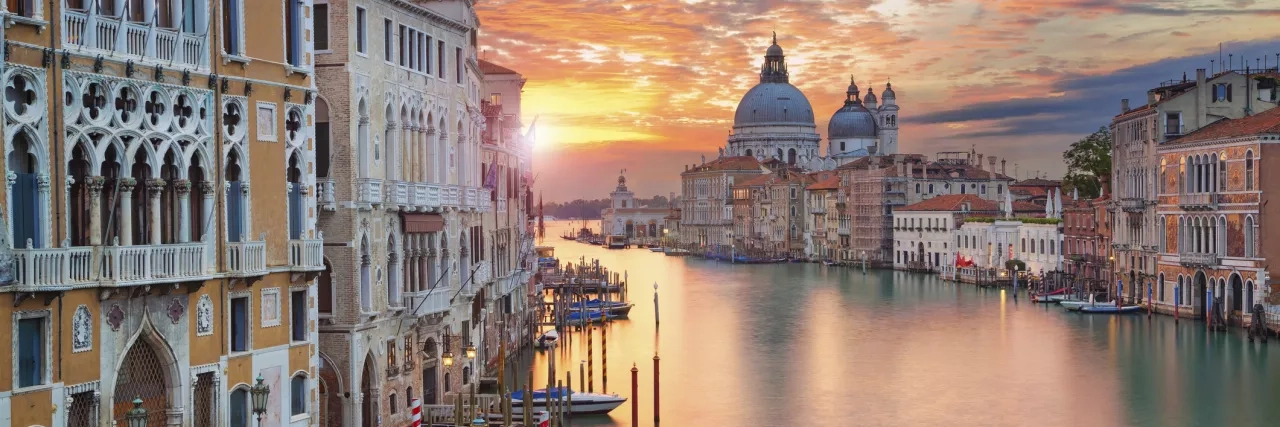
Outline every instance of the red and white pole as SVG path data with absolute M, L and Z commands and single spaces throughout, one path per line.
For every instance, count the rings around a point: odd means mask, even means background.
M 421 427 L 421 401 L 416 398 L 412 399 L 410 404 L 411 408 L 411 427 Z

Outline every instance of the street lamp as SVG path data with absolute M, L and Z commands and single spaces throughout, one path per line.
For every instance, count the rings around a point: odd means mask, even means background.
M 256 384 L 251 388 L 250 392 L 252 399 L 252 409 L 260 425 L 263 415 L 267 409 L 267 402 L 270 391 L 270 387 L 264 383 L 264 379 L 260 373 L 256 379 Z
M 476 356 L 476 347 L 473 345 L 468 345 L 465 350 L 466 356 L 469 359 L 474 359 Z
M 137 396 L 132 402 L 135 407 L 127 412 L 127 423 L 129 427 L 146 427 L 148 422 L 147 417 L 148 417 L 147 410 L 142 407 L 143 401 Z
M 454 362 L 454 357 L 451 351 L 445 350 L 441 356 L 444 366 L 448 367 L 453 366 Z

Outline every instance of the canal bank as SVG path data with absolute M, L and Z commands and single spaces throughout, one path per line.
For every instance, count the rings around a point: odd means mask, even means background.
M 572 242 L 548 240 L 561 259 L 596 258 L 615 271 L 628 271 L 634 285 L 631 298 L 637 305 L 628 319 L 608 324 L 609 390 L 629 397 L 631 364 L 639 367 L 640 426 L 652 426 L 652 356 L 661 354 L 661 417 L 669 426 L 860 425 L 1037 426 L 1159 426 L 1274 425 L 1280 411 L 1266 399 L 1280 392 L 1280 354 L 1270 344 L 1248 343 L 1242 331 L 1207 334 L 1202 324 L 1158 316 L 1099 317 L 1067 313 L 1057 307 L 1030 304 L 1026 298 L 1014 300 L 1009 293 L 949 283 L 932 276 L 912 273 L 832 267 L 815 264 L 732 265 L 693 258 L 670 257 L 640 249 L 614 250 Z M 586 338 L 573 336 L 555 354 L 560 375 L 571 370 L 577 384 L 579 362 L 586 359 Z M 574 426 L 629 426 L 630 401 L 607 416 L 575 420 Z M 534 384 L 546 384 L 548 354 L 534 354 Z M 653 326 L 653 282 L 658 282 L 662 326 Z M 601 387 L 600 342 L 595 341 L 595 385 Z

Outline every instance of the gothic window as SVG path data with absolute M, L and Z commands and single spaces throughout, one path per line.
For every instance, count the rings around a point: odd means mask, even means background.
M 224 103 L 223 122 L 224 131 L 226 138 L 238 141 L 243 138 L 247 128 L 245 121 L 245 108 L 243 103 L 236 100 L 230 100 Z
M 146 122 L 152 130 L 163 132 L 168 131 L 168 126 L 171 115 L 169 113 L 169 101 L 164 93 L 159 89 L 154 89 L 146 96 L 143 108 Z
M 1245 167 L 1245 174 L 1244 178 L 1245 184 L 1245 190 L 1254 190 L 1255 185 L 1254 182 L 1254 153 L 1251 149 L 1246 152 Z
M 243 181 L 240 153 L 233 149 L 228 155 L 224 175 L 227 185 L 225 196 L 226 202 L 227 240 L 231 242 L 241 242 L 248 232 L 245 210 L 246 206 L 245 194 L 248 182 Z
M 360 283 L 360 297 L 361 307 L 364 312 L 372 312 L 373 308 L 372 304 L 371 271 L 371 256 L 367 238 L 361 241 L 360 275 L 359 279 Z
M 1244 252 L 1244 257 L 1255 257 L 1255 233 L 1254 220 L 1252 216 L 1246 216 L 1243 229 L 1245 245 Z
M 307 411 L 307 377 L 300 373 L 291 378 L 290 385 L 290 401 L 291 415 L 296 416 L 305 414 Z
M 229 408 L 230 422 L 230 427 L 251 427 L 249 423 L 249 412 L 251 408 L 249 402 L 249 395 L 247 388 L 241 387 L 233 391 L 230 396 Z
M 295 240 L 303 238 L 304 222 L 305 222 L 304 207 L 302 173 L 303 166 L 298 150 L 294 150 L 289 159 L 286 171 L 286 179 L 288 187 L 287 201 L 288 213 L 289 238 Z

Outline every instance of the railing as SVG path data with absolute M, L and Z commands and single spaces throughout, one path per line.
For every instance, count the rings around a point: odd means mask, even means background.
M 810 211 L 810 213 L 815 214 L 824 214 L 826 211 L 824 206 L 818 205 L 814 205 L 816 206 L 811 206 Z
M 44 248 L 29 248 L 13 250 L 15 286 L 54 290 L 81 284 L 88 284 L 95 280 L 93 276 L 93 262 L 95 253 L 92 247 L 54 248 Z
M 474 277 L 468 286 L 472 289 L 477 288 L 486 284 L 492 280 L 491 263 L 487 260 L 481 261 L 473 266 L 475 270 Z
M 357 180 L 356 198 L 356 202 L 366 206 L 376 205 L 380 205 L 384 203 L 383 188 L 383 180 L 379 179 L 363 178 Z
M 389 187 L 391 192 L 390 197 L 394 204 L 403 208 L 409 206 L 410 194 L 410 184 L 403 181 L 394 181 L 389 183 Z
M 1216 266 L 1219 262 L 1219 256 L 1214 253 L 1180 253 L 1180 264 L 1188 266 Z
M 257 276 L 266 274 L 266 254 L 265 239 L 254 242 L 226 242 L 228 273 L 235 276 Z
M 319 203 L 322 207 L 324 209 L 332 211 L 332 210 L 336 209 L 336 183 L 334 179 L 330 178 L 325 178 L 323 179 L 317 179 L 317 187 L 319 195 Z
M 153 23 L 131 22 L 121 17 L 101 15 L 95 7 L 88 10 L 77 10 L 66 8 L 62 12 L 63 22 L 63 40 L 64 44 L 134 56 L 140 59 L 149 59 L 158 62 L 175 63 L 200 67 L 208 67 L 207 43 L 209 36 L 190 33 L 181 33 L 175 29 L 158 28 Z
M 1217 209 L 1217 199 L 1215 194 L 1211 193 L 1188 193 L 1179 195 L 1179 206 L 1185 209 L 1204 210 L 1213 210 Z
M 450 292 L 447 286 L 443 286 L 431 291 L 407 292 L 403 294 L 405 303 L 410 309 L 414 310 L 412 315 L 419 317 L 439 313 L 443 313 L 448 311 L 450 307 Z
M 206 261 L 205 253 L 207 246 L 202 241 L 193 243 L 104 247 L 101 276 L 102 280 L 114 282 L 117 286 L 156 282 L 168 282 L 184 280 L 193 280 L 211 277 Z
M 319 271 L 324 269 L 323 256 L 323 241 L 321 237 L 320 239 L 298 239 L 289 241 L 289 249 L 290 265 L 293 270 L 298 271 Z
M 1128 212 L 1140 212 L 1145 209 L 1146 201 L 1141 198 L 1123 198 L 1117 202 L 1122 210 Z

